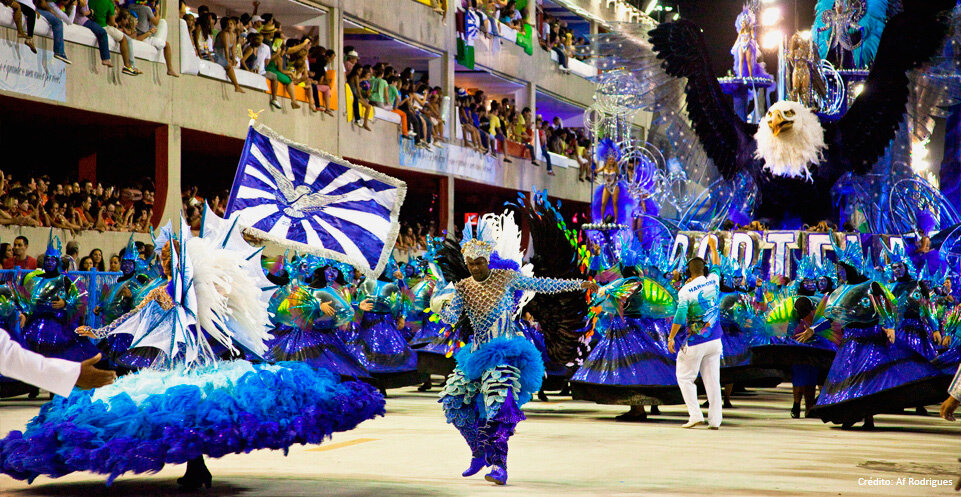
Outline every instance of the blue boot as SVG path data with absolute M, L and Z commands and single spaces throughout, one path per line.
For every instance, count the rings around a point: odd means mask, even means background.
M 471 460 L 469 468 L 462 473 L 462 477 L 468 477 L 472 476 L 476 474 L 483 469 L 488 465 L 486 459 L 482 452 L 480 456 L 474 455 Z
M 489 474 L 485 475 L 485 479 L 498 485 L 505 485 L 507 481 L 508 476 L 507 472 L 506 467 L 502 466 L 494 466 L 494 468 Z

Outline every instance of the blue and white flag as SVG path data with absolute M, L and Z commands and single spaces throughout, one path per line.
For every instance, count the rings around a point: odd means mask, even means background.
M 351 164 L 343 159 L 288 141 L 262 124 L 249 129 L 227 206 L 225 218 L 236 214 L 247 235 L 277 243 L 297 251 L 313 254 L 351 264 L 369 277 L 377 277 L 386 265 L 399 231 L 398 215 L 406 194 L 406 186 L 404 182 L 365 167 Z

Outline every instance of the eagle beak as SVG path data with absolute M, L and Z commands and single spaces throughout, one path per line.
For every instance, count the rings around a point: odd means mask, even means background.
M 793 126 L 793 121 L 787 120 L 783 115 L 781 111 L 774 111 L 773 115 L 768 124 L 773 135 L 777 137 L 782 131 L 791 129 Z

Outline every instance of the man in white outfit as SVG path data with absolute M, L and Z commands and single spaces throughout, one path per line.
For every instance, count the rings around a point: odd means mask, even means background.
M 114 372 L 98 369 L 93 366 L 101 359 L 99 354 L 80 363 L 54 358 L 49 358 L 25 349 L 15 342 L 5 330 L 0 329 L 0 375 L 7 376 L 44 389 L 64 397 L 69 396 L 74 386 L 83 389 L 95 388 L 112 383 L 116 376 Z
M 696 256 L 688 262 L 689 279 L 678 293 L 678 304 L 668 343 L 670 352 L 675 353 L 675 338 L 682 327 L 686 327 L 686 336 L 677 357 L 676 366 L 677 381 L 689 413 L 689 419 L 683 428 L 692 428 L 705 422 L 698 401 L 695 380 L 700 372 L 709 403 L 708 424 L 710 429 L 718 429 L 722 420 L 722 401 L 720 381 L 720 362 L 722 351 L 721 337 L 722 331 L 719 321 L 719 278 L 717 273 L 708 273 L 705 261 Z M 712 246 L 712 257 L 716 259 L 716 249 Z

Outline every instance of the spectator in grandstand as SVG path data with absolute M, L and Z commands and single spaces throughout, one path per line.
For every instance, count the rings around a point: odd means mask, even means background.
M 555 23 L 551 28 L 548 39 L 547 45 L 549 50 L 551 50 L 557 55 L 559 66 L 562 72 L 569 72 L 567 52 L 564 43 L 564 33 L 560 27 L 560 23 Z
M 329 105 L 331 93 L 332 82 L 328 81 L 326 67 L 328 63 L 327 52 L 322 46 L 311 47 L 308 53 L 308 59 L 309 75 L 311 83 L 311 90 L 315 103 L 323 104 L 321 108 L 318 104 L 314 110 L 320 110 L 332 117 L 334 114 Z
M 135 17 L 136 22 L 134 30 L 134 38 L 145 42 L 163 52 L 166 63 L 168 76 L 180 77 L 173 65 L 173 59 L 170 46 L 166 39 L 168 31 L 166 22 L 160 14 L 158 0 L 147 0 L 142 3 L 130 3 L 129 10 Z
M 12 249 L 12 256 L 3 261 L 3 269 L 11 269 L 18 267 L 25 269 L 33 270 L 37 268 L 37 260 L 27 254 L 29 247 L 29 241 L 26 237 L 21 235 L 15 238 Z
M 495 99 L 490 102 L 489 117 L 490 123 L 489 134 L 493 140 L 496 140 L 500 145 L 503 156 L 503 160 L 506 164 L 513 162 L 507 157 L 506 136 L 501 118 L 503 115 L 502 109 L 500 105 Z
M 591 145 L 590 140 L 584 137 L 578 138 L 578 144 L 576 148 L 575 159 L 577 161 L 579 168 L 579 181 L 590 181 L 590 166 L 591 162 L 590 145 Z
M 0 0 L 0 4 L 4 5 L 11 8 L 13 17 L 17 32 L 17 39 L 24 39 L 24 44 L 34 53 L 38 53 L 34 44 L 33 45 L 32 37 L 28 36 L 23 26 L 22 13 L 20 3 L 14 0 Z
M 273 57 L 270 49 L 264 42 L 264 35 L 260 32 L 248 34 L 248 43 L 244 49 L 241 59 L 241 67 L 245 70 L 264 76 L 269 82 L 269 87 L 270 95 L 269 102 L 270 106 L 279 109 L 283 108 L 277 100 L 278 82 L 278 76 L 276 72 L 267 71 L 267 66 Z
M 344 60 L 344 70 L 345 74 L 350 73 L 359 60 L 359 55 L 353 46 L 345 46 L 344 49 L 345 53 Z
M 143 72 L 135 67 L 131 51 L 130 43 L 128 39 L 118 27 L 116 22 L 117 12 L 113 0 L 88 0 L 87 3 L 89 19 L 102 28 L 108 36 L 119 44 L 123 64 L 122 73 L 134 76 L 141 74 Z M 104 50 L 101 47 L 101 60 L 104 61 L 103 54 Z M 91 29 L 97 35 L 97 30 Z
M 382 108 L 387 108 L 387 84 L 384 78 L 383 63 L 378 63 L 372 67 L 372 74 L 370 80 L 371 87 L 369 100 L 372 105 Z
M 441 90 L 439 86 L 430 90 L 425 83 L 424 90 L 426 92 L 426 102 L 424 111 L 431 122 L 433 130 L 433 137 L 435 141 L 444 142 L 444 122 L 441 108 L 442 102 Z
M 192 40 L 198 56 L 204 59 L 211 59 L 214 48 L 213 32 L 216 20 L 216 15 L 206 12 L 197 17 L 192 33 Z
M 36 19 L 38 15 L 44 18 L 48 23 L 53 34 L 54 50 L 54 58 L 61 60 L 66 64 L 71 64 L 65 53 L 65 46 L 63 36 L 63 22 L 58 16 L 53 13 L 53 7 L 48 4 L 47 0 L 18 0 L 20 5 L 20 10 L 26 23 L 26 32 L 25 43 L 35 54 L 37 51 L 32 41 Z
M 434 12 L 441 15 L 446 22 L 447 8 L 447 0 L 431 0 L 431 2 Z
M 457 103 L 458 119 L 461 124 L 464 147 L 468 146 L 478 152 L 483 152 L 484 150 L 481 146 L 480 134 L 475 126 L 474 126 L 470 107 L 473 103 L 468 103 L 469 98 L 465 96 L 457 96 Z
M 61 267 L 63 271 L 71 271 L 69 272 L 77 271 L 79 267 L 78 261 L 79 253 L 79 244 L 75 241 L 69 241 L 66 245 L 64 254 L 61 260 L 62 264 Z
M 238 83 L 234 67 L 236 63 L 234 55 L 234 47 L 236 44 L 236 23 L 233 18 L 223 17 L 220 21 L 221 31 L 218 33 L 214 42 L 212 60 L 224 68 L 230 81 L 234 86 L 235 92 L 240 93 L 245 93 Z
M 79 263 L 79 271 L 85 272 L 89 272 L 94 270 L 94 266 L 92 258 L 89 256 L 84 256 Z
M 89 256 L 93 263 L 94 268 L 95 268 L 99 271 L 105 271 L 105 263 L 104 263 L 102 250 L 98 248 L 94 248 L 89 254 Z
M 398 75 L 390 75 L 385 80 L 387 83 L 387 108 L 400 117 L 401 121 L 400 129 L 401 133 L 404 138 L 409 138 L 409 124 L 407 114 L 398 108 L 401 101 L 400 93 L 398 87 L 397 87 L 399 79 Z
M 370 103 L 364 95 L 362 88 L 362 83 L 368 84 L 365 78 L 370 68 L 355 63 L 347 77 L 347 84 L 353 96 L 355 113 L 353 117 L 354 123 L 369 131 L 372 131 L 368 123 L 370 115 L 372 114 L 372 107 Z

